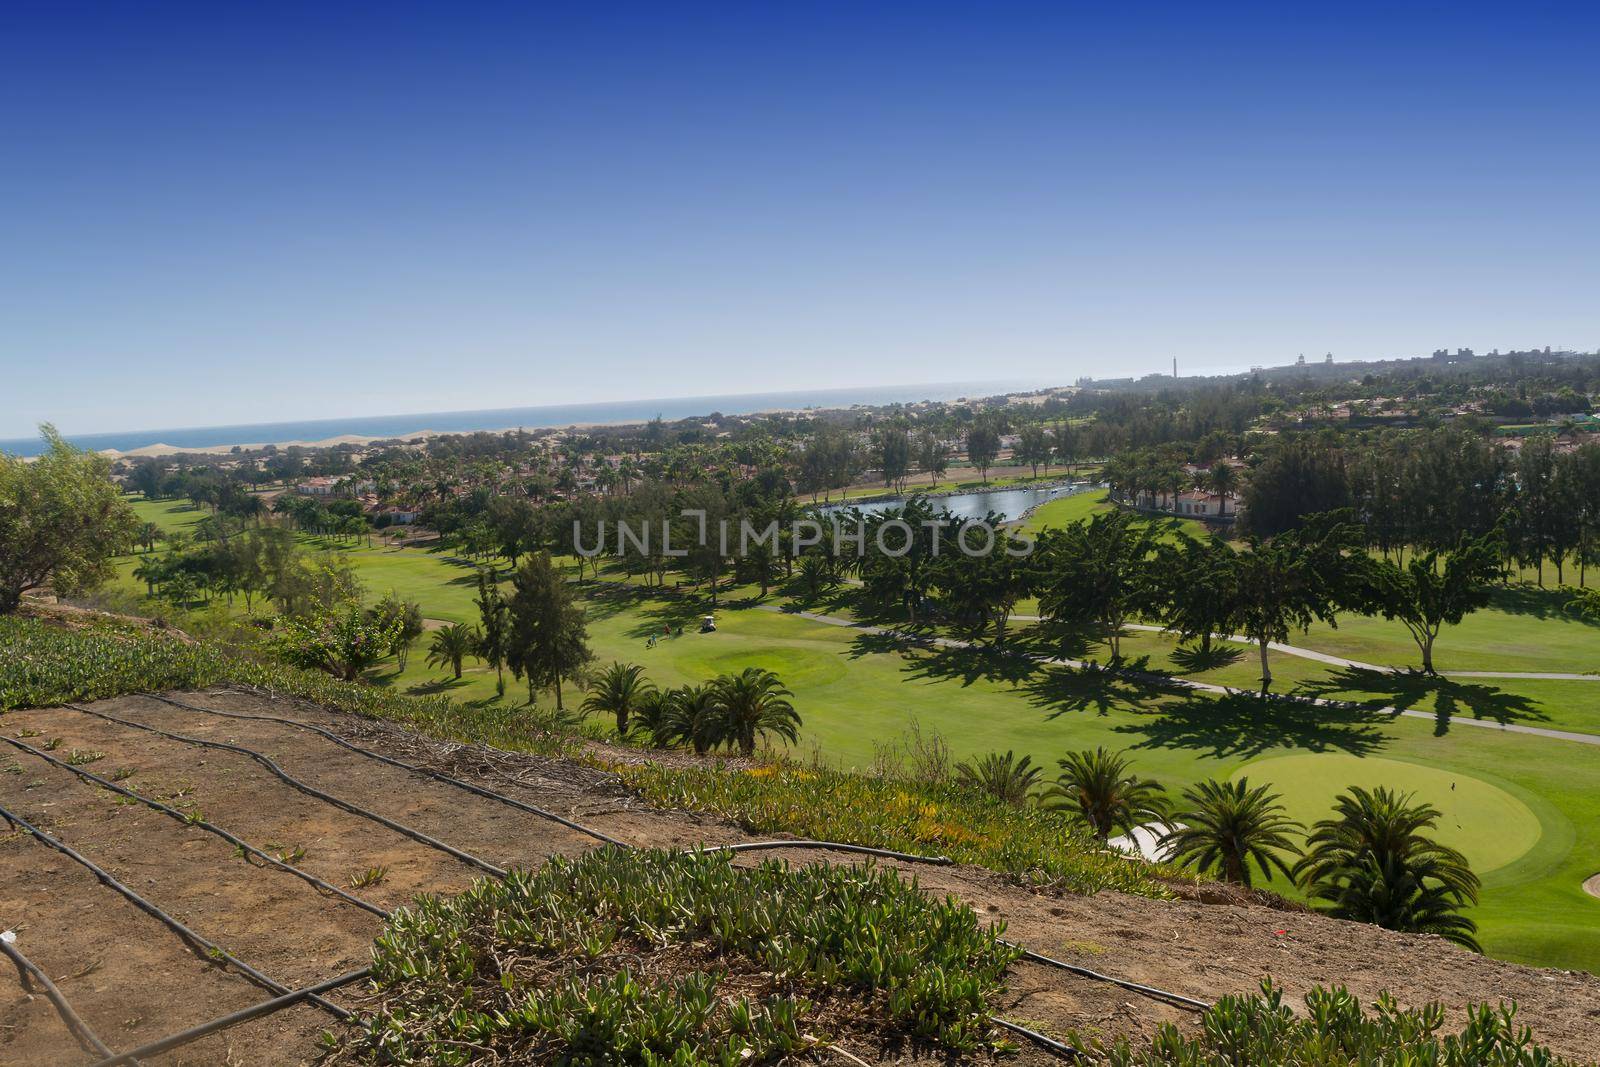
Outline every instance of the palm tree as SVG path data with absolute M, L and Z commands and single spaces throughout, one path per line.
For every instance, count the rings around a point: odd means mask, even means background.
M 447 666 L 452 667 L 456 681 L 461 679 L 464 659 L 473 653 L 479 640 L 475 631 L 462 623 L 456 623 L 441 628 L 435 632 L 431 641 L 429 654 L 426 661 L 428 666 Z
M 1301 824 L 1285 817 L 1279 795 L 1262 786 L 1250 789 L 1246 778 L 1233 783 L 1208 780 L 1184 792 L 1184 809 L 1173 817 L 1184 826 L 1170 829 L 1162 838 L 1159 845 L 1167 859 L 1179 865 L 1217 873 L 1223 880 L 1248 887 L 1252 884 L 1250 861 L 1254 860 L 1262 875 L 1270 879 L 1273 868 L 1292 878 L 1292 872 L 1280 853 L 1299 851 L 1289 835 L 1304 828 Z
M 810 597 L 815 598 L 823 588 L 837 584 L 837 579 L 830 560 L 824 555 L 818 552 L 808 552 L 801 556 L 799 563 L 799 575 Z
M 662 700 L 664 705 L 660 734 L 651 726 L 653 737 L 667 737 L 670 743 L 686 742 L 691 744 L 697 754 L 703 755 L 721 741 L 720 732 L 713 713 L 716 703 L 716 690 L 710 683 L 696 686 L 688 685 L 669 691 Z
M 1159 820 L 1163 817 L 1159 785 L 1131 774 L 1126 754 L 1109 752 L 1103 748 L 1070 753 L 1058 762 L 1062 772 L 1055 783 L 1044 792 L 1042 802 L 1047 808 L 1072 812 L 1080 816 L 1095 836 L 1104 842 L 1117 828 L 1129 833 L 1146 822 Z
M 1022 806 L 1042 775 L 1042 768 L 1032 765 L 1030 756 L 1024 755 L 1019 762 L 1009 749 L 1005 754 L 991 753 L 975 761 L 958 763 L 955 768 L 959 782 L 990 798 L 1014 806 Z
M 1219 517 L 1226 515 L 1226 497 L 1238 487 L 1238 476 L 1236 470 L 1225 461 L 1219 460 L 1201 476 L 1204 488 L 1219 497 Z
M 581 709 L 587 713 L 614 714 L 619 738 L 626 736 L 631 719 L 635 713 L 642 710 L 656 691 L 655 686 L 644 678 L 644 668 L 638 665 L 613 662 L 596 676 Z
M 673 690 L 662 691 L 652 688 L 633 713 L 632 729 L 637 733 L 641 730 L 648 734 L 652 748 L 668 748 L 683 738 L 676 729 L 672 713 Z
M 268 507 L 260 496 L 253 494 L 248 494 L 239 502 L 238 513 L 241 519 L 254 519 L 259 526 L 260 520 L 268 513 Z
M 1436 808 L 1380 786 L 1371 791 L 1355 786 L 1335 800 L 1335 817 L 1317 822 L 1307 841 L 1307 851 L 1294 868 L 1295 877 L 1335 917 L 1373 923 L 1395 931 L 1437 934 L 1479 952 L 1474 921 L 1458 913 L 1463 906 L 1477 903 L 1480 883 L 1460 851 L 1441 845 L 1422 834 L 1441 817 Z
M 774 733 L 791 742 L 797 741 L 797 730 L 801 720 L 788 698 L 793 695 L 773 672 L 762 668 L 751 667 L 735 675 L 725 675 L 712 682 L 713 695 L 711 713 L 717 729 L 717 743 L 736 744 L 744 757 L 753 755 L 758 735 Z
M 140 560 L 132 572 L 134 578 L 145 581 L 147 585 L 147 594 L 153 596 L 157 586 L 165 580 L 169 569 L 169 560 L 164 557 L 157 557 L 148 551 Z

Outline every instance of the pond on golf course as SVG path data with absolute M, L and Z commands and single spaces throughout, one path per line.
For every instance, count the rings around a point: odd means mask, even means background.
M 1051 500 L 1087 491 L 1096 487 L 1092 482 L 1083 482 L 1053 486 L 997 488 L 929 498 L 935 510 L 946 509 L 961 519 L 980 519 L 992 512 L 1007 522 L 1020 518 L 1033 508 Z M 903 506 L 915 493 L 907 496 L 875 500 L 854 505 L 863 513 L 872 514 Z M 836 510 L 843 505 L 834 505 L 821 509 L 825 511 Z

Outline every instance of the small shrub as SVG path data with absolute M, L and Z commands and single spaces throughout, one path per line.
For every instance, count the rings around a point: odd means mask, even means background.
M 1359 1000 L 1341 987 L 1315 989 L 1306 994 L 1307 1014 L 1299 1018 L 1283 1003 L 1281 991 L 1268 980 L 1257 995 L 1224 997 L 1204 1016 L 1199 1033 L 1191 1036 L 1166 1023 L 1148 1044 L 1121 1040 L 1108 1049 L 1091 1044 L 1110 1067 L 1232 1067 L 1243 1063 L 1256 1067 L 1341 1067 L 1348 1064 L 1424 1064 L 1435 1067 L 1554 1067 L 1570 1063 L 1534 1043 L 1530 1030 L 1514 1023 L 1515 1006 L 1471 1006 L 1467 1024 L 1459 1033 L 1442 1035 L 1445 1013 L 1437 1003 L 1418 1009 L 1403 1009 L 1383 993 L 1370 1014 L 1364 1013 Z

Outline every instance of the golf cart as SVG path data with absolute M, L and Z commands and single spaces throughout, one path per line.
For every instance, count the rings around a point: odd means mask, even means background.
M 705 633 L 716 632 L 716 626 L 714 616 L 709 614 L 701 617 L 700 632 Z

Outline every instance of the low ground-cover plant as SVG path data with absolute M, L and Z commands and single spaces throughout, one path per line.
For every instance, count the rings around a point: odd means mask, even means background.
M 793 868 L 772 860 L 754 868 L 735 867 L 729 856 L 604 848 L 572 860 L 555 858 L 537 873 L 519 871 L 451 898 L 425 897 L 396 913 L 375 945 L 373 977 L 381 1004 L 337 1055 L 348 1062 L 453 1066 L 486 1058 L 509 1063 L 726 1065 L 770 1062 L 831 1040 L 875 1042 L 909 1040 L 967 1052 L 1001 1043 L 987 1016 L 1016 953 L 961 902 L 931 898 L 892 870 L 853 866 Z
M 1267 981 L 1258 995 L 1223 997 L 1203 1018 L 1199 1034 L 1187 1035 L 1167 1023 L 1148 1044 L 1123 1040 L 1108 1048 L 1096 1048 L 1110 1067 L 1344 1067 L 1351 1064 L 1413 1064 L 1431 1067 L 1554 1067 L 1572 1063 L 1535 1044 L 1528 1028 L 1515 1024 L 1515 1006 L 1471 1006 L 1468 1022 L 1458 1033 L 1445 1034 L 1443 1009 L 1436 1003 L 1420 1009 L 1403 1009 L 1384 993 L 1368 1014 L 1357 999 L 1342 987 L 1313 989 L 1306 995 L 1307 1013 L 1298 1017 L 1283 1001 L 1281 991 Z
M 1010 874 L 1024 881 L 1087 894 L 1109 889 L 1154 896 L 1167 895 L 1156 868 L 1107 851 L 1067 816 L 1033 807 L 1018 807 L 989 800 L 953 785 L 872 778 L 826 768 L 774 763 L 743 771 L 705 767 L 666 767 L 652 763 L 617 768 L 626 782 L 654 804 L 722 816 L 756 833 L 780 832 L 911 852 L 936 853 Z
M 333 709 L 396 722 L 438 738 L 487 744 L 508 750 L 570 755 L 574 744 L 551 729 L 545 717 L 519 708 L 463 705 L 441 697 L 411 697 L 371 685 L 340 681 L 318 671 L 297 668 L 277 661 L 268 649 L 188 641 L 169 633 L 108 619 L 70 627 L 39 619 L 0 616 L 0 711 L 103 699 L 139 692 L 191 689 L 232 684 L 303 698 Z

